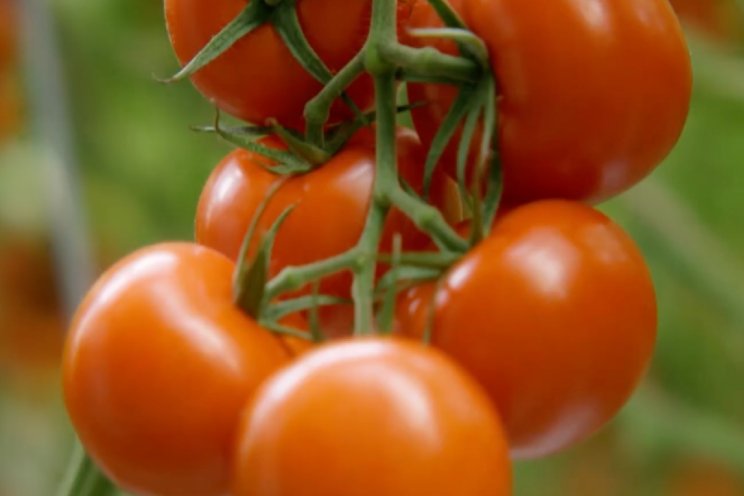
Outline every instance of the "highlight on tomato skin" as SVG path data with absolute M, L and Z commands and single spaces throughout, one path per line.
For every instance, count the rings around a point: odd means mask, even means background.
M 633 241 L 604 215 L 580 203 L 556 200 L 533 203 L 513 210 L 498 222 L 490 235 L 445 274 L 433 299 L 434 285 L 425 285 L 402 294 L 398 310 L 396 330 L 420 339 L 430 321 L 431 342 L 470 372 L 485 388 L 501 414 L 510 442 L 512 456 L 519 458 L 539 458 L 572 446 L 595 432 L 618 412 L 645 373 L 654 349 L 656 333 L 656 302 L 652 280 L 644 261 Z M 429 307 L 435 305 L 433 320 Z
M 232 304 L 232 262 L 213 250 L 190 243 L 165 243 L 138 250 L 109 269 L 93 286 L 78 309 L 69 332 L 63 358 L 63 387 L 68 414 L 87 452 L 118 487 L 137 494 L 185 495 L 223 495 L 228 487 L 233 431 L 243 405 L 263 380 L 291 359 L 282 343 Z
M 339 341 L 325 345 L 305 355 L 267 381 L 247 405 L 238 431 L 232 491 L 235 496 L 368 496 L 395 495 L 418 496 L 445 495 L 478 496 L 506 496 L 511 494 L 511 473 L 507 447 L 498 416 L 477 384 L 441 353 L 418 344 L 396 339 L 370 338 Z
M 514 205 L 547 198 L 561 198 L 598 203 L 627 189 L 648 175 L 666 157 L 679 138 L 688 114 L 692 80 L 690 58 L 681 27 L 667 0 L 633 0 L 595 3 L 590 11 L 584 2 L 557 0 L 545 3 L 516 0 L 451 0 L 451 4 L 471 30 L 483 40 L 489 51 L 491 68 L 499 88 L 499 149 L 504 171 L 504 201 Z M 410 100 L 429 102 L 412 110 L 414 124 L 425 146 L 430 146 L 456 95 L 455 87 L 441 84 L 419 83 L 408 85 Z M 441 20 L 427 2 L 417 2 L 408 23 L 409 29 L 442 26 Z M 417 46 L 431 45 L 450 54 L 457 54 L 455 44 L 405 36 L 402 41 Z M 455 176 L 457 140 L 451 142 L 440 165 Z

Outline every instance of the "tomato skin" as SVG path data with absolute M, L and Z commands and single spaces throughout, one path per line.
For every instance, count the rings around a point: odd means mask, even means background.
M 668 153 L 678 139 L 687 115 L 691 90 L 691 70 L 688 51 L 678 22 L 667 0 L 636 0 L 588 3 L 575 0 L 557 0 L 546 3 L 517 0 L 452 0 L 451 5 L 460 13 L 468 26 L 483 39 L 491 55 L 491 66 L 501 92 L 498 106 L 500 127 L 500 148 L 504 169 L 505 200 L 513 205 L 543 198 L 561 198 L 598 202 L 625 190 L 647 175 Z M 430 143 L 454 96 L 454 88 L 442 85 L 413 84 L 408 86 L 411 101 L 431 101 L 430 105 L 413 109 L 414 122 L 424 144 Z M 418 2 L 409 21 L 409 28 L 442 25 L 427 2 Z M 456 147 L 454 143 L 442 165 L 453 173 Z M 453 53 L 454 46 L 440 43 L 437 48 Z M 410 44 L 421 43 L 411 38 Z
M 63 362 L 64 397 L 69 415 L 88 453 L 121 488 L 139 494 L 180 495 L 221 495 L 227 490 L 232 439 L 241 408 L 263 379 L 289 361 L 289 356 L 278 340 L 233 305 L 231 294 L 232 263 L 224 256 L 204 247 L 187 243 L 166 243 L 137 251 L 108 270 L 91 289 L 75 315 L 65 347 Z
M 656 305 L 652 280 L 641 255 L 628 235 L 602 214 L 579 203 L 556 200 L 525 205 L 504 216 L 489 236 L 446 274 L 437 292 L 431 342 L 456 360 L 484 386 L 503 417 L 513 457 L 530 458 L 551 454 L 587 437 L 609 420 L 623 405 L 645 372 L 654 349 L 656 330 Z M 417 337 L 422 333 L 422 305 L 430 304 L 431 287 L 404 295 L 399 310 L 397 327 Z
M 283 224 L 275 240 L 270 271 L 275 275 L 283 268 L 292 265 L 302 265 L 335 256 L 354 247 L 363 231 L 372 193 L 375 169 L 374 133 L 366 129 L 357 135 L 330 161 L 310 173 L 288 179 L 270 202 L 260 221 L 250 252 L 254 251 L 260 238 L 287 207 L 294 205 L 294 209 Z M 196 216 L 196 240 L 225 254 L 233 260 L 237 258 L 244 235 L 267 191 L 279 178 L 258 165 L 267 163 L 267 158 L 242 150 L 236 150 L 227 156 L 217 167 L 208 180 L 200 198 Z M 416 188 L 420 189 L 422 150 L 414 132 L 401 128 L 397 137 L 399 166 L 402 174 Z M 428 237 L 420 231 L 400 212 L 394 210 L 387 220 L 381 244 L 383 251 L 389 251 L 396 232 L 401 234 L 404 248 L 410 250 L 421 249 L 428 243 Z M 352 274 L 345 272 L 330 277 L 321 282 L 321 291 L 348 297 Z M 265 144 L 278 147 L 277 141 L 269 140 Z
M 305 71 L 293 57 L 272 25 L 265 24 L 237 42 L 228 50 L 192 77 L 194 84 L 208 99 L 227 112 L 247 121 L 260 124 L 273 117 L 286 126 L 301 127 L 304 104 L 322 89 L 321 84 Z M 332 72 L 338 71 L 351 59 L 362 46 L 366 38 L 370 13 L 371 0 L 348 2 L 336 0 L 302 0 L 297 2 L 297 12 L 301 26 L 311 46 Z M 247 5 L 246 0 L 165 0 L 165 16 L 172 45 L 180 62 L 184 65 Z M 358 79 L 347 91 L 361 108 L 367 108 L 372 102 L 373 92 L 371 79 L 365 76 Z M 349 117 L 351 113 L 346 106 L 338 102 L 334 108 L 336 116 Z
M 239 429 L 233 488 L 234 496 L 336 496 L 425 495 L 498 496 L 510 494 L 510 474 L 507 448 L 497 415 L 478 386 L 455 365 L 438 352 L 413 343 L 389 339 L 356 339 L 327 345 L 305 356 L 267 382 L 246 409 Z

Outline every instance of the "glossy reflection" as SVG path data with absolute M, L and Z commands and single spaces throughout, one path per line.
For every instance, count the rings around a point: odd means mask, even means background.
M 686 120 L 691 92 L 691 70 L 689 56 L 681 28 L 667 0 L 552 0 L 548 2 L 530 2 L 522 0 L 451 0 L 452 6 L 460 13 L 468 26 L 485 41 L 489 51 L 492 70 L 499 84 L 500 152 L 504 170 L 504 195 L 509 205 L 547 198 L 561 198 L 597 202 L 621 192 L 642 179 L 663 160 L 675 144 Z M 444 85 L 409 84 L 409 100 L 430 103 L 412 110 L 415 125 L 425 146 L 430 144 L 455 95 L 455 88 Z M 409 25 L 418 29 L 442 24 L 427 2 L 416 3 Z M 449 146 L 442 165 L 452 172 L 455 168 L 457 144 Z M 456 54 L 455 45 L 437 41 L 437 48 Z M 421 39 L 407 39 L 410 44 L 422 44 Z
M 64 394 L 69 415 L 87 451 L 113 480 L 123 488 L 137 494 L 187 495 L 221 495 L 227 490 L 229 472 L 228 467 L 233 432 L 244 402 L 266 377 L 290 359 L 280 342 L 232 304 L 231 289 L 232 264 L 226 257 L 210 249 L 187 243 L 160 244 L 134 253 L 107 271 L 86 296 L 73 321 L 64 356 Z
M 306 355 L 269 381 L 259 392 L 245 413 L 239 434 L 234 495 L 239 496 L 424 496 L 441 495 L 476 496 L 505 496 L 510 494 L 510 470 L 506 445 L 497 416 L 487 399 L 471 379 L 442 355 L 417 344 L 388 340 L 354 340 L 328 345 Z
M 615 415 L 637 385 L 652 355 L 656 331 L 656 307 L 652 282 L 642 257 L 630 238 L 604 215 L 584 205 L 566 201 L 542 201 L 515 209 L 497 223 L 491 235 L 449 272 L 436 296 L 436 310 L 433 325 L 433 343 L 458 361 L 483 384 L 503 417 L 513 456 L 523 458 L 542 456 L 559 450 L 587 437 Z M 425 325 L 434 287 L 427 285 L 403 293 L 399 307 L 397 330 L 419 337 Z

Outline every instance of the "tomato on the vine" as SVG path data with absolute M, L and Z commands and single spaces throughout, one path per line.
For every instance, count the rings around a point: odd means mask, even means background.
M 270 379 L 256 394 L 245 410 L 237 435 L 233 493 L 237 496 L 376 496 L 387 495 L 424 496 L 439 495 L 478 496 L 505 496 L 510 494 L 511 475 L 507 447 L 497 414 L 477 384 L 442 354 L 417 344 L 391 339 L 358 339 L 326 345 L 306 355 Z
M 458 11 L 470 29 L 483 40 L 490 53 L 490 62 L 499 92 L 499 151 L 503 163 L 505 200 L 511 204 L 546 198 L 562 198 L 598 202 L 622 191 L 639 181 L 663 160 L 678 139 L 686 118 L 691 90 L 691 70 L 689 56 L 680 26 L 667 0 L 632 0 L 605 2 L 558 0 L 547 2 L 526 2 L 522 0 L 451 0 L 451 5 Z M 409 84 L 409 100 L 429 102 L 412 110 L 416 127 L 425 146 L 430 144 L 454 97 L 455 87 L 438 84 Z M 409 20 L 409 28 L 441 26 L 442 22 L 427 2 L 418 2 Z M 453 174 L 457 144 L 451 144 L 442 163 Z M 454 44 L 437 41 L 437 48 L 455 54 Z M 406 42 L 421 45 L 423 41 L 407 35 Z
M 491 234 L 448 272 L 439 284 L 430 329 L 433 344 L 453 357 L 485 387 L 502 416 L 514 457 L 536 457 L 552 453 L 587 437 L 606 422 L 622 407 L 642 376 L 652 355 L 656 333 L 656 304 L 652 280 L 641 255 L 629 236 L 602 214 L 581 203 L 555 200 L 534 203 L 515 209 L 498 222 Z M 426 286 L 404 294 L 398 308 L 397 330 L 420 337 L 427 323 L 434 287 Z
M 255 249 L 262 234 L 266 232 L 285 209 L 295 206 L 279 230 L 274 243 L 270 271 L 275 274 L 285 267 L 306 264 L 338 255 L 354 247 L 363 231 L 371 198 L 375 171 L 375 154 L 373 133 L 365 128 L 328 162 L 309 173 L 287 179 L 269 203 L 258 224 L 258 228 L 251 245 L 251 251 Z M 236 260 L 245 234 L 258 208 L 272 185 L 282 178 L 264 169 L 272 163 L 263 156 L 240 149 L 230 153 L 215 169 L 202 192 L 196 215 L 196 240 Z M 414 188 L 421 189 L 421 167 L 423 153 L 415 133 L 402 127 L 397 136 L 399 167 L 401 174 Z M 401 234 L 404 250 L 422 249 L 429 239 L 399 211 L 393 211 L 387 220 L 381 244 L 383 251 L 389 251 L 395 234 Z M 324 279 L 320 286 L 321 292 L 348 297 L 351 277 L 347 271 Z M 274 138 L 263 141 L 267 146 L 280 147 Z M 434 186 L 435 194 L 439 190 L 436 182 Z
M 322 89 L 322 85 L 311 76 L 294 58 L 273 26 L 269 23 L 257 28 L 192 77 L 194 84 L 209 99 L 222 109 L 249 122 L 264 124 L 267 118 L 274 118 L 286 126 L 301 127 L 305 103 Z M 366 38 L 372 1 L 302 0 L 297 2 L 297 13 L 301 27 L 310 45 L 332 72 L 338 71 L 360 50 Z M 186 63 L 247 5 L 246 0 L 219 0 L 208 2 L 201 0 L 165 0 L 165 12 L 168 31 L 176 54 L 181 63 Z M 347 90 L 360 108 L 365 108 L 372 102 L 373 94 L 370 77 L 365 76 L 360 78 Z M 338 102 L 334 106 L 334 113 L 344 118 L 352 115 L 348 107 Z
M 76 313 L 65 348 L 63 366 L 65 401 L 71 420 L 88 453 L 118 486 L 136 493 L 171 495 L 221 495 L 227 491 L 234 430 L 244 404 L 263 380 L 290 360 L 283 344 L 233 304 L 231 278 L 234 266 L 226 257 L 210 249 L 190 243 L 166 243 L 137 251 L 108 270 L 89 292 Z

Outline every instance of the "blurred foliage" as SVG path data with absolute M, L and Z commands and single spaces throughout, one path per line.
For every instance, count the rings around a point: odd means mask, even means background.
M 681 141 L 666 163 L 644 184 L 603 207 L 638 240 L 647 257 L 657 284 L 661 314 L 658 350 L 647 383 L 613 424 L 579 447 L 547 460 L 517 463 L 516 495 L 612 495 L 744 496 L 744 183 L 744 22 L 734 9 L 736 0 L 678 0 L 673 3 L 687 16 L 696 80 L 691 115 Z M 210 121 L 213 110 L 187 83 L 166 87 L 154 82 L 153 74 L 163 76 L 177 68 L 163 26 L 161 2 L 150 0 L 52 1 L 59 30 L 87 214 L 99 267 L 104 267 L 136 247 L 167 239 L 190 239 L 193 215 L 202 182 L 227 147 L 212 137 L 191 133 L 188 126 Z M 60 475 L 71 438 L 59 397 L 57 362 L 63 325 L 54 291 L 46 211 L 44 153 L 37 145 L 31 126 L 19 127 L 23 99 L 3 94 L 3 81 L 20 81 L 20 67 L 0 73 L 0 111 L 13 108 L 15 135 L 0 137 L 0 458 L 0 496 L 49 496 Z

